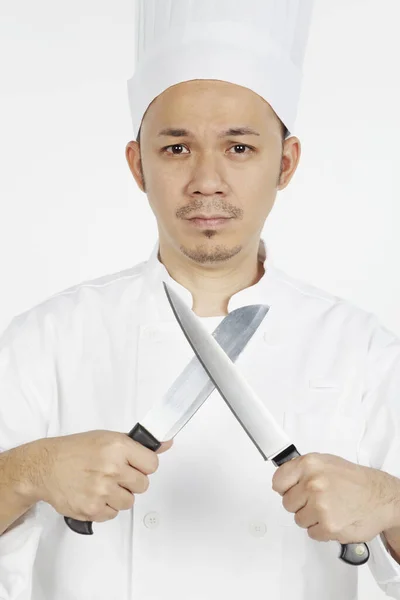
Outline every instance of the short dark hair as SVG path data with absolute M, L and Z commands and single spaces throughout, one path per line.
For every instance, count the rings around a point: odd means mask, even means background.
M 289 133 L 289 131 L 282 121 L 279 119 L 281 127 L 282 133 L 282 141 L 284 141 L 287 137 Z M 136 137 L 136 142 L 140 144 L 140 138 L 141 130 L 141 126 L 140 126 L 137 138 Z

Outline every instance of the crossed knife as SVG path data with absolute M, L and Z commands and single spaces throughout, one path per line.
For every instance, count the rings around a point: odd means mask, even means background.
M 253 335 L 268 312 L 269 307 L 265 305 L 252 305 L 238 308 L 227 315 L 212 334 L 207 331 L 194 313 L 164 281 L 164 289 L 175 316 L 195 355 L 164 396 L 158 399 L 142 421 L 136 424 L 128 434 L 133 440 L 154 451 L 160 447 L 162 441 L 172 439 L 192 417 L 212 392 L 216 388 L 265 460 L 271 460 L 276 467 L 300 455 L 295 446 L 265 405 L 255 393 L 237 368 L 234 363 Z M 347 564 L 359 566 L 367 562 L 370 555 L 367 544 L 361 543 L 340 544 L 339 558 Z M 74 531 L 81 534 L 93 534 L 92 522 L 75 520 L 69 517 L 64 517 L 66 524 Z

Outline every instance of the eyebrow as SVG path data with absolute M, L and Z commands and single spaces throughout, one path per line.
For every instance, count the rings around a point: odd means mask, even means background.
M 220 138 L 232 136 L 249 135 L 255 135 L 260 136 L 260 133 L 249 127 L 245 126 L 246 127 L 239 127 L 231 128 L 224 130 L 219 133 L 217 137 Z M 165 128 L 158 133 L 157 137 L 163 136 L 182 137 L 195 137 L 190 131 L 180 128 Z

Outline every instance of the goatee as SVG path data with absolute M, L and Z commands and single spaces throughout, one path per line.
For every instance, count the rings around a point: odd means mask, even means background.
M 192 249 L 181 245 L 180 249 L 184 255 L 196 262 L 201 264 L 210 263 L 216 263 L 226 261 L 238 254 L 243 248 L 239 245 L 228 248 L 227 246 L 221 245 L 217 245 L 213 248 L 209 248 L 205 245 L 199 245 Z

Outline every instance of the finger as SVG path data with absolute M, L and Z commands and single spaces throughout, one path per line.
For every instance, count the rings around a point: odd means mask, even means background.
M 284 493 L 282 500 L 282 504 L 285 509 L 289 512 L 295 513 L 305 506 L 308 499 L 308 495 L 304 487 L 304 483 L 301 481 L 292 487 Z
M 315 525 L 318 523 L 318 518 L 315 514 L 315 512 L 309 504 L 306 504 L 298 510 L 295 514 L 294 519 L 296 524 L 300 527 L 306 529 Z
M 127 437 L 128 443 L 130 444 L 128 453 L 127 454 L 127 463 L 132 467 L 147 475 L 154 473 L 157 469 L 160 462 L 156 453 L 137 442 Z
M 332 538 L 326 532 L 320 523 L 316 523 L 308 528 L 308 536 L 312 539 L 319 541 L 327 542 L 331 540 Z
M 103 522 L 114 519 L 118 514 L 118 511 L 111 507 L 107 504 L 101 512 L 101 515 L 95 517 L 97 518 L 93 519 L 91 519 L 95 522 Z
M 296 457 L 278 467 L 273 476 L 272 481 L 272 489 L 277 492 L 282 496 L 292 487 L 300 481 L 301 473 L 300 459 L 303 457 Z
M 171 439 L 171 440 L 163 442 L 162 443 L 160 447 L 156 452 L 158 454 L 160 454 L 170 449 L 173 444 L 173 439 Z
M 121 473 L 117 480 L 120 487 L 123 488 L 132 494 L 140 494 L 145 492 L 149 487 L 150 482 L 148 476 L 144 474 L 140 471 L 130 466 L 127 466 L 121 469 Z
M 121 487 L 119 487 L 115 493 L 111 497 L 107 505 L 116 511 L 127 510 L 131 509 L 133 505 L 135 500 L 135 496 L 127 490 Z

